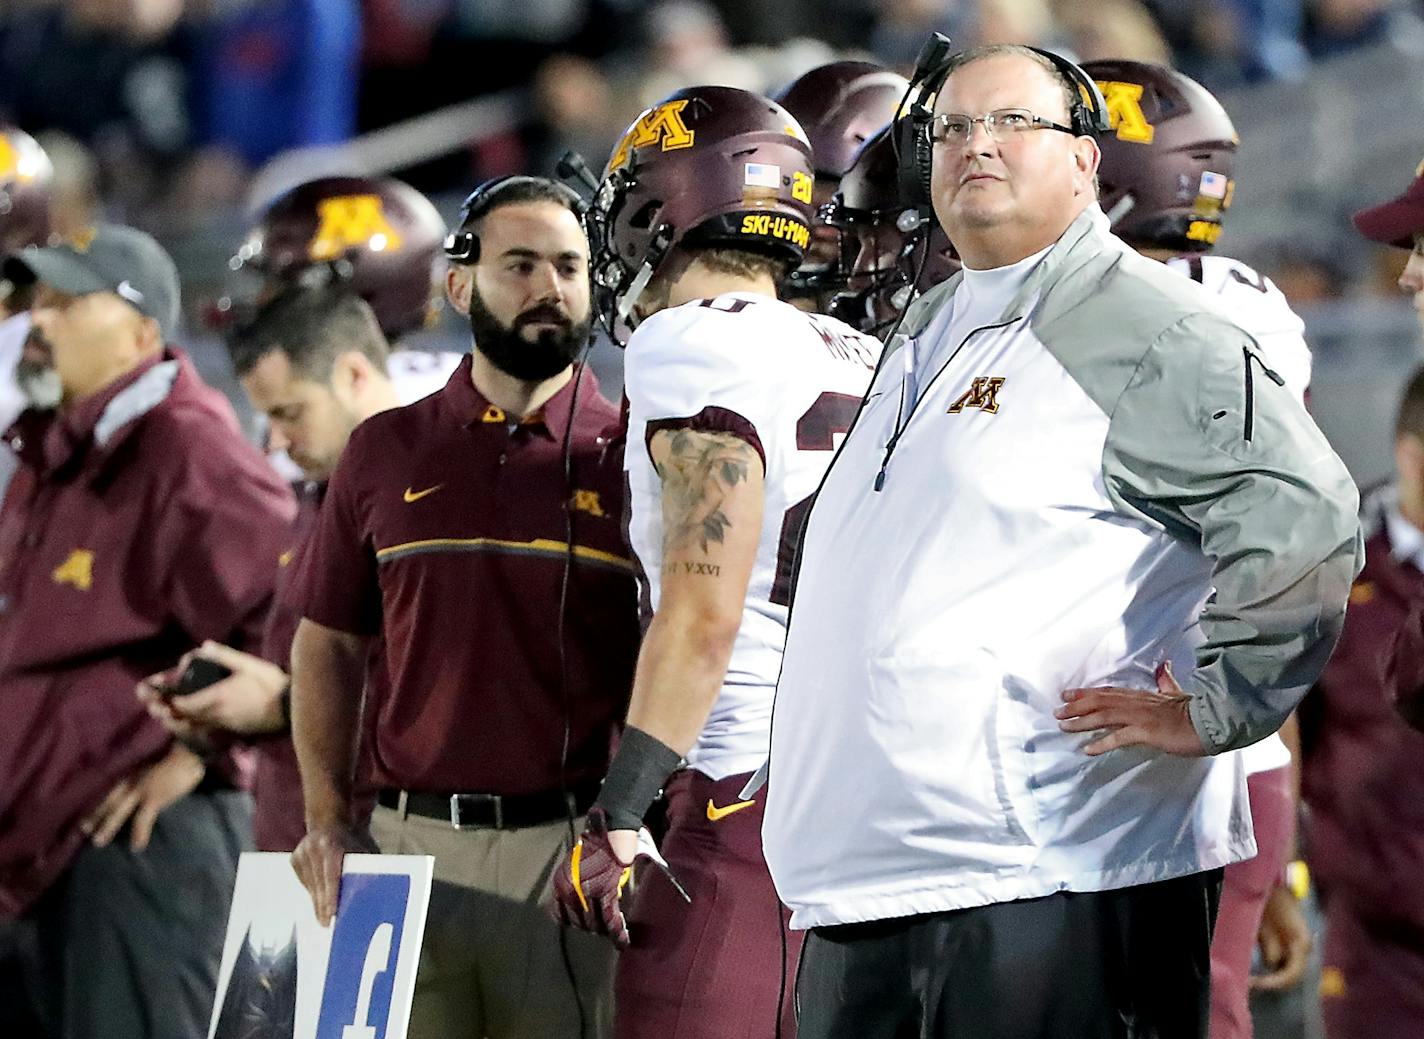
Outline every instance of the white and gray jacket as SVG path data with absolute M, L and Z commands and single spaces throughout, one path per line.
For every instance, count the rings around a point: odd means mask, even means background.
M 1199 286 L 1126 248 L 1094 205 L 1072 224 L 996 323 L 968 333 L 908 403 L 897 357 L 884 364 L 808 518 L 773 720 L 764 850 L 779 892 L 803 927 L 912 915 L 1049 894 L 1123 887 L 1213 868 L 1255 854 L 1238 756 L 1183 758 L 1131 747 L 1091 759 L 1052 716 L 1066 688 L 1114 685 L 1147 689 L 1164 658 L 1192 697 L 1191 718 L 1210 756 L 1274 733 L 1323 668 L 1341 627 L 1349 587 L 1363 560 L 1353 481 L 1305 411 L 1259 359 L 1252 339 L 1217 309 Z M 891 351 L 924 332 L 960 284 L 956 277 L 915 303 Z

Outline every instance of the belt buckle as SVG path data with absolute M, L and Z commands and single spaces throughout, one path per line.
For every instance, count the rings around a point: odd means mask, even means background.
M 466 829 L 460 821 L 460 808 L 463 801 L 492 803 L 494 816 L 494 828 L 503 829 L 502 797 L 500 795 L 461 793 L 450 794 L 450 822 L 453 829 L 458 830 Z

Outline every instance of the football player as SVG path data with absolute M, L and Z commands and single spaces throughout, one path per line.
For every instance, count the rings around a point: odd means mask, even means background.
M 802 312 L 778 298 L 778 288 L 809 247 L 813 190 L 810 146 L 795 119 L 775 102 L 735 88 L 697 87 L 679 91 L 642 114 L 621 140 L 605 172 L 590 213 L 594 279 L 610 326 L 632 325 L 626 353 L 627 443 L 631 544 L 643 572 L 644 603 L 650 612 L 623 739 L 583 833 L 555 874 L 556 910 L 566 923 L 609 935 L 623 947 L 616 980 L 616 1034 L 622 1039 L 791 1036 L 790 989 L 800 936 L 789 936 L 761 851 L 762 796 L 742 797 L 743 786 L 768 755 L 771 705 L 785 636 L 795 540 L 820 480 L 869 383 L 881 344 L 838 321 Z M 639 828 L 661 789 L 666 793 L 669 826 L 661 849 L 678 884 L 659 874 L 645 876 L 625 920 L 621 894 L 639 847 Z
M 1305 404 L 1312 363 L 1303 323 L 1271 280 L 1239 261 L 1213 253 L 1234 194 L 1233 162 L 1239 139 L 1229 116 L 1215 97 L 1194 80 L 1168 67 L 1113 59 L 1084 65 L 1101 89 L 1110 109 L 1113 132 L 1101 138 L 1101 204 L 1117 235 L 1145 255 L 1155 257 L 1212 292 L 1230 318 L 1254 337 L 1275 381 L 1282 382 Z M 1305 968 L 1311 937 L 1284 877 L 1294 838 L 1295 799 L 1291 752 L 1279 733 L 1241 751 L 1248 778 L 1249 800 L 1259 852 L 1255 859 L 1227 866 L 1211 954 L 1211 1039 L 1238 1039 L 1252 1034 L 1249 1000 L 1252 954 L 1259 938 L 1269 954 L 1267 987 L 1282 988 L 1297 984 Z M 1285 732 L 1295 733 L 1294 717 Z
M 827 314 L 832 296 L 845 288 L 850 261 L 854 257 L 856 244 L 822 219 L 822 213 L 865 142 L 890 120 L 907 94 L 908 82 L 901 76 L 878 65 L 862 61 L 838 61 L 813 68 L 784 88 L 774 99 L 798 120 L 811 144 L 814 174 L 812 239 L 803 263 L 789 277 L 781 295 L 802 310 Z
M 403 402 L 409 403 L 441 388 L 462 358 L 457 352 L 434 353 L 401 348 L 402 337 L 428 326 L 437 312 L 445 224 L 434 206 L 419 192 L 396 179 L 381 177 L 336 176 L 313 179 L 287 191 L 264 207 L 229 264 L 233 271 L 257 274 L 256 301 L 262 303 L 290 284 L 313 286 L 345 281 L 371 306 L 391 347 L 388 371 Z M 218 305 L 225 309 L 244 304 L 227 299 Z
M 961 267 L 952 245 L 930 211 L 903 200 L 899 176 L 899 164 L 891 131 L 888 126 L 863 145 L 829 204 L 821 210 L 823 219 L 853 245 L 845 252 L 853 257 L 844 278 L 845 288 L 832 298 L 827 312 L 859 329 L 884 339 L 908 304 L 920 294 L 954 274 Z

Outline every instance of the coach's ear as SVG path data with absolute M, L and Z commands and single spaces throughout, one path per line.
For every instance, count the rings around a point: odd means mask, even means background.
M 445 291 L 447 299 L 454 310 L 463 315 L 468 316 L 473 285 L 473 268 L 466 265 L 450 264 L 447 270 L 445 281 Z

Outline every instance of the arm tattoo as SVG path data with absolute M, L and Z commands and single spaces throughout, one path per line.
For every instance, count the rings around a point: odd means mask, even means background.
M 697 544 L 705 554 L 710 544 L 723 542 L 730 522 L 722 508 L 728 492 L 738 484 L 747 481 L 753 464 L 759 464 L 758 452 L 745 441 L 730 434 L 679 430 L 672 433 L 667 458 L 656 467 L 663 484 L 664 552 L 686 550 Z

